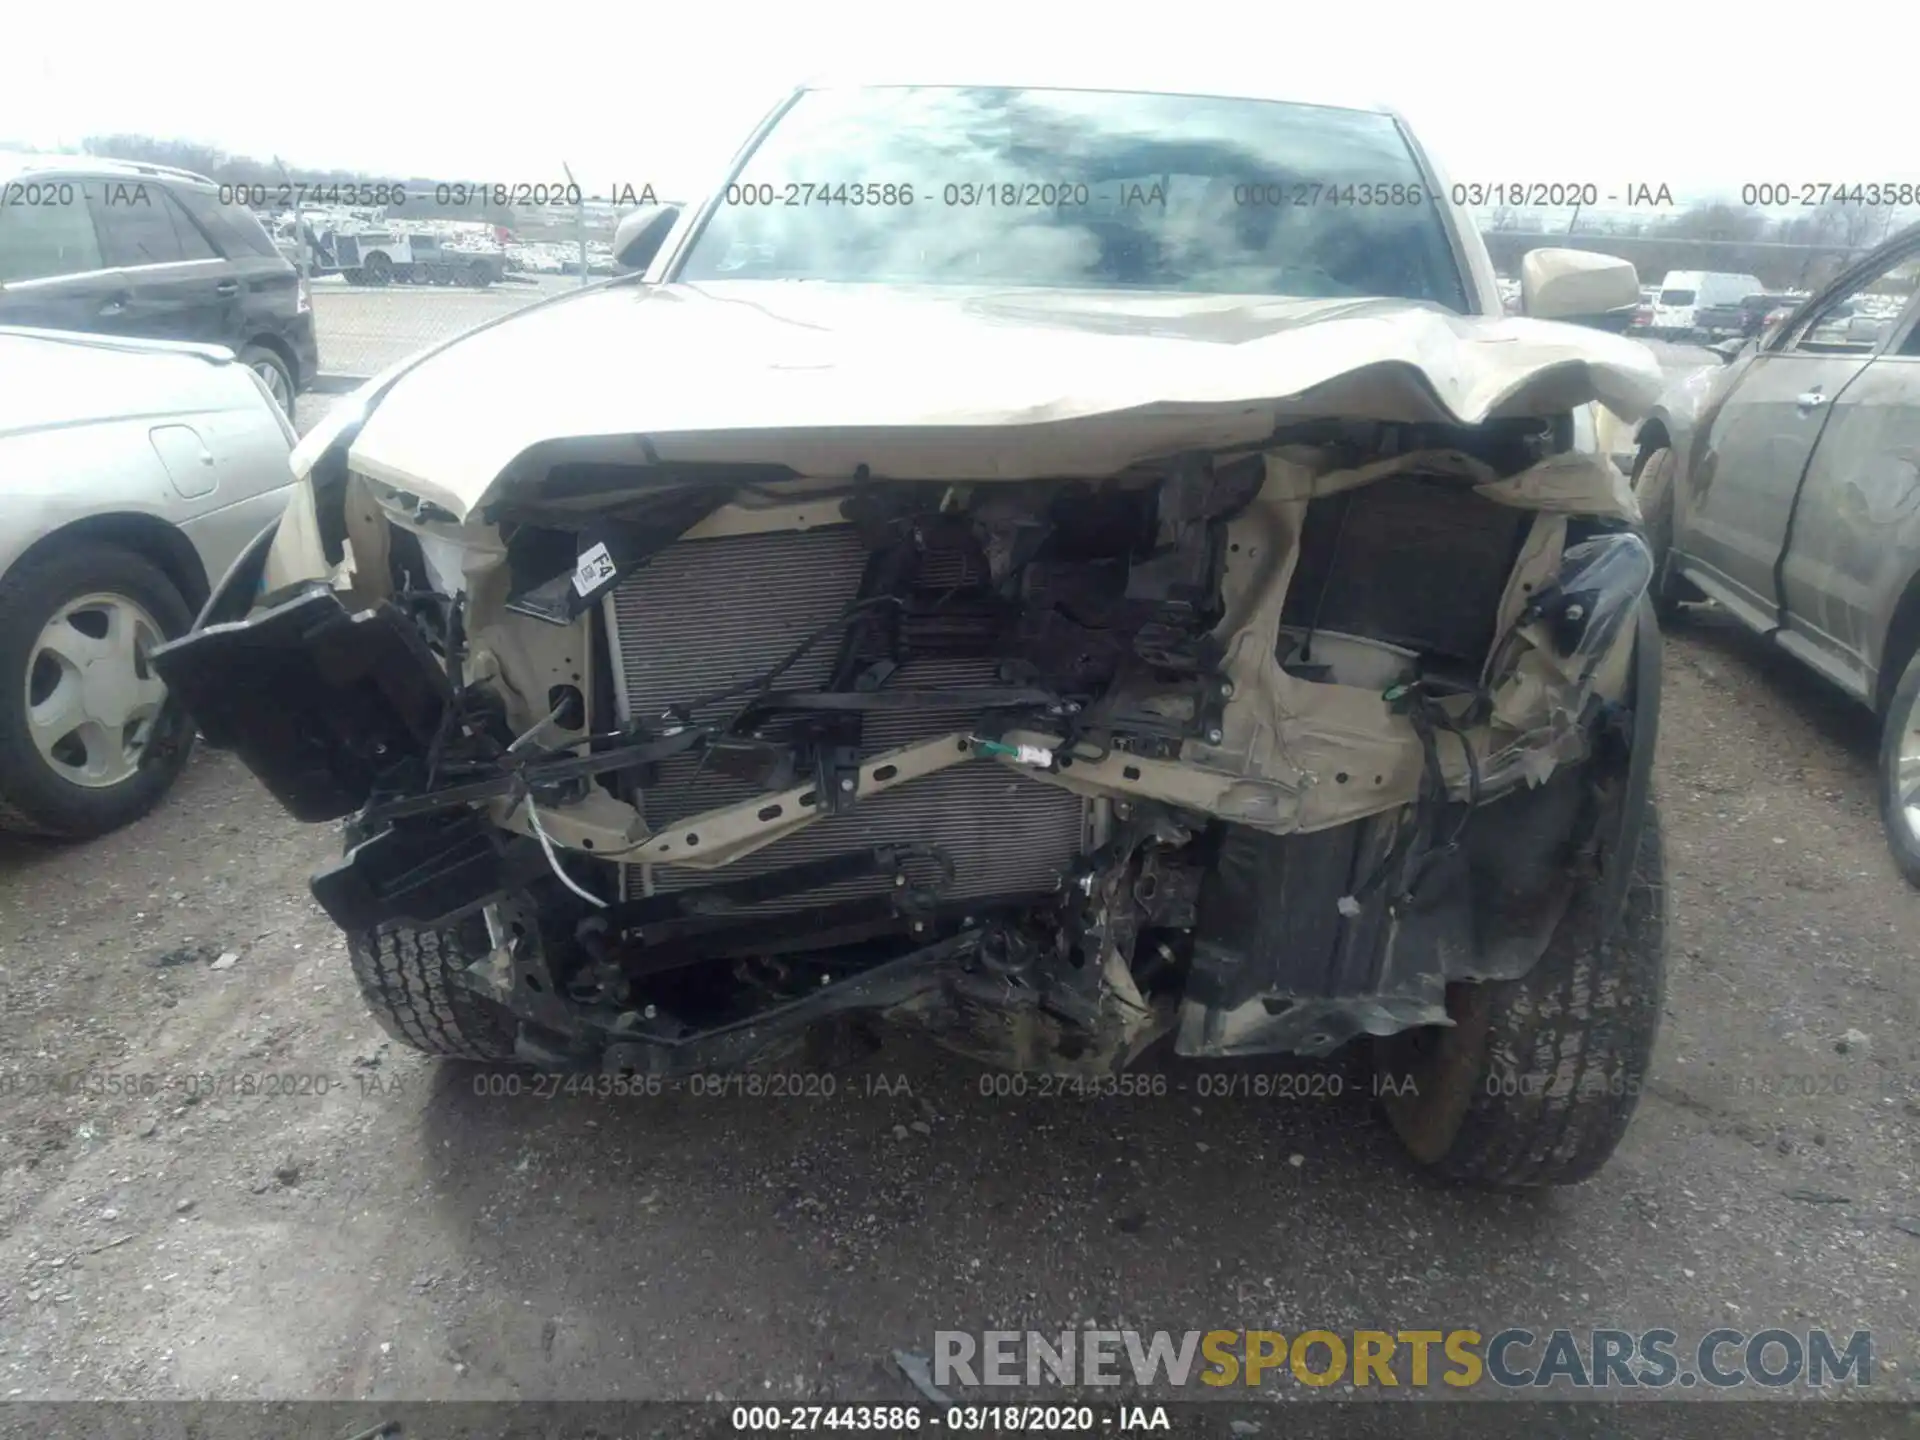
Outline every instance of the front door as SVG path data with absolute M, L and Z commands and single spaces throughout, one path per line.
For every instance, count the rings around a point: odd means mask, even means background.
M 127 284 L 120 308 L 104 318 L 103 329 L 128 336 L 234 345 L 232 332 L 242 299 L 230 268 L 162 186 L 150 180 L 95 179 L 87 183 L 88 196 L 105 259 L 124 273 Z
M 1777 577 L 1796 496 L 1820 438 L 1842 396 L 1866 369 L 1875 345 L 1858 341 L 1857 292 L 1880 277 L 1870 276 L 1851 275 L 1831 288 L 1792 331 L 1773 337 L 1751 362 L 1713 418 L 1677 501 L 1685 515 L 1684 567 L 1753 626 L 1770 631 L 1782 622 Z
M 1918 244 L 1852 293 L 1854 314 L 1830 328 L 1829 343 L 1866 349 L 1871 363 L 1834 403 L 1795 504 L 1781 577 L 1787 634 L 1805 646 L 1807 659 L 1862 699 L 1875 699 L 1879 645 L 1888 622 L 1887 606 L 1913 568 L 1912 546 L 1920 542 L 1920 248 Z

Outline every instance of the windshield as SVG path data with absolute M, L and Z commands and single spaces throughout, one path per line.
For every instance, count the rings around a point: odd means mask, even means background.
M 808 91 L 782 116 L 720 198 L 676 277 L 683 280 L 755 279 L 1125 289 L 1315 297 L 1398 297 L 1466 310 L 1466 296 L 1441 215 L 1396 122 L 1381 114 L 1264 101 L 1067 90 L 884 87 Z
M 1673 289 L 1663 291 L 1659 298 L 1659 303 L 1664 306 L 1686 306 L 1693 305 L 1697 299 L 1695 290 Z

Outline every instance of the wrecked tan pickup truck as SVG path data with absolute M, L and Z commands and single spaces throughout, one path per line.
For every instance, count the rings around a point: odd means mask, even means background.
M 1374 1046 L 1390 1120 L 1416 1157 L 1450 1177 L 1506 1185 L 1564 1184 L 1597 1170 L 1624 1132 L 1649 1061 L 1664 984 L 1663 860 L 1647 784 L 1657 722 L 1658 646 L 1644 600 L 1651 564 L 1629 486 L 1594 444 L 1597 413 L 1642 414 L 1660 375 L 1637 343 L 1570 324 L 1502 316 L 1485 250 L 1402 123 L 1386 112 L 1134 92 L 872 86 L 800 90 L 771 116 L 702 204 L 630 216 L 617 247 L 634 273 L 486 326 L 371 381 L 296 451 L 297 500 L 154 663 L 211 740 L 230 745 L 299 819 L 348 822 L 346 857 L 313 880 L 375 1013 L 394 1036 L 432 1053 L 661 1074 L 766 1062 L 829 1017 L 876 1013 L 994 1065 L 1110 1075 L 1161 1037 L 1192 1058 Z M 1632 267 L 1600 257 L 1536 251 L 1523 276 L 1529 316 L 1601 315 L 1635 292 Z

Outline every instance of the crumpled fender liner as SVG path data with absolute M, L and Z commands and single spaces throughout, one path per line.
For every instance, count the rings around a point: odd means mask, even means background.
M 1322 1055 L 1363 1034 L 1384 1035 L 1421 1025 L 1448 1023 L 1444 995 L 1450 982 L 1513 978 L 1527 972 L 1542 953 L 1571 895 L 1584 837 L 1593 829 L 1594 763 L 1558 771 L 1545 785 L 1509 793 L 1473 811 L 1457 850 L 1433 850 L 1410 897 L 1403 888 L 1412 856 L 1402 855 L 1397 874 L 1382 863 L 1411 813 L 1398 811 L 1307 834 L 1273 834 L 1242 826 L 1225 827 L 1216 864 L 1201 882 L 1192 969 L 1182 999 L 1175 1051 L 1200 1058 L 1281 1052 Z M 1450 834 L 1466 808 L 1455 802 L 1437 816 L 1436 830 Z
M 155 649 L 151 664 L 211 742 L 230 747 L 295 818 L 310 823 L 340 818 L 361 809 L 380 780 L 424 755 L 452 698 L 451 685 L 412 620 L 390 604 L 354 614 L 331 590 L 318 586 L 244 620 L 212 625 Z
M 343 858 L 315 873 L 310 884 L 315 899 L 343 932 L 360 933 L 399 923 L 422 929 L 448 925 L 503 892 L 525 886 L 548 868 L 537 842 L 499 830 L 482 812 L 469 810 L 456 815 L 417 818 L 395 824 L 352 846 Z

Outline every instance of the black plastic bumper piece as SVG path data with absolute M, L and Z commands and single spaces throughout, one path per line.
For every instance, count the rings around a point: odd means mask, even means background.
M 1376 889 L 1351 918 L 1339 909 L 1339 898 L 1357 889 L 1391 827 L 1381 820 L 1365 820 L 1306 835 L 1274 835 L 1235 825 L 1226 828 L 1216 863 L 1200 884 L 1193 964 L 1185 996 L 1224 1012 L 1268 995 L 1292 998 L 1359 995 L 1377 991 L 1383 978 L 1377 971 L 1386 915 L 1383 889 Z
M 425 754 L 453 695 L 445 674 L 413 622 L 390 605 L 354 614 L 329 589 L 317 588 L 246 620 L 211 626 L 153 651 L 154 668 L 212 743 L 232 749 L 293 816 L 307 823 L 350 815 L 366 804 L 377 780 Z
M 399 823 L 353 846 L 341 860 L 317 872 L 310 883 L 314 898 L 343 931 L 359 933 L 397 922 L 421 929 L 447 924 L 494 896 L 523 885 L 545 869 L 544 857 L 535 841 L 499 830 L 482 814 L 470 811 L 457 816 L 422 817 Z

